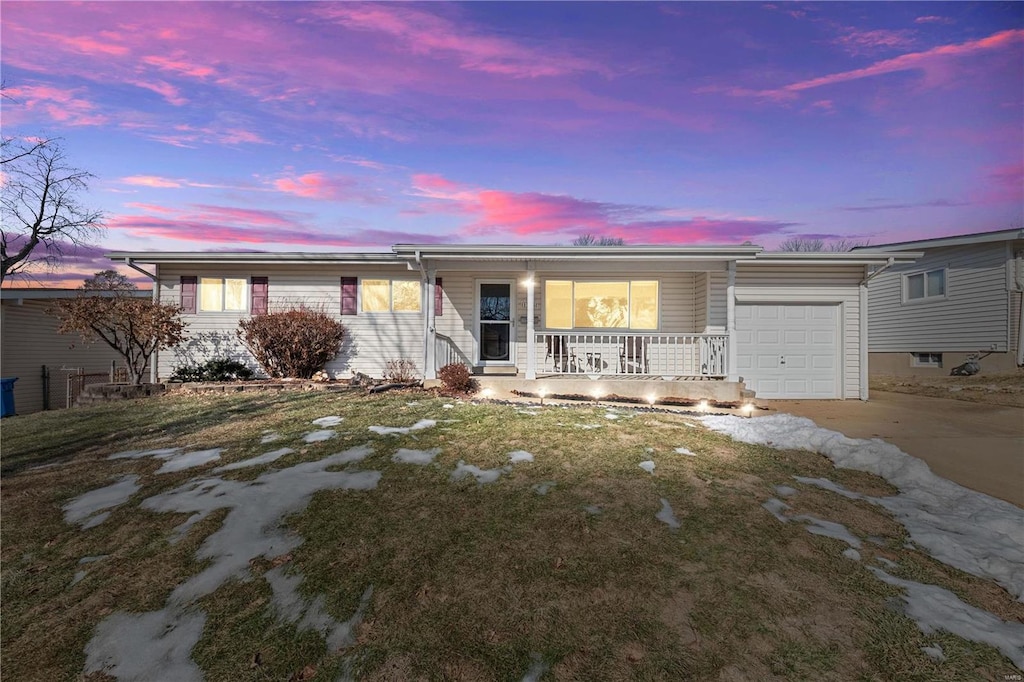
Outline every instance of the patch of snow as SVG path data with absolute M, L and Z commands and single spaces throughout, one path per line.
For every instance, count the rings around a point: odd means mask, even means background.
M 283 437 L 277 433 L 268 433 L 263 435 L 260 442 L 262 444 L 267 444 L 281 439 Z
M 586 513 L 590 515 L 600 515 L 602 512 L 602 508 L 598 505 L 588 505 L 583 508 Z
M 860 561 L 861 557 L 860 553 L 855 549 L 849 548 L 842 552 L 843 556 L 854 561 Z
M 552 481 L 543 481 L 545 482 L 538 483 L 531 486 L 531 489 L 535 491 L 539 495 L 543 496 L 547 494 L 550 490 L 556 487 L 556 482 Z
M 655 462 L 650 460 L 646 460 L 639 463 L 638 467 L 653 475 L 656 466 Z
M 303 441 L 306 443 L 322 442 L 331 439 L 337 435 L 336 431 L 328 429 L 323 429 L 321 430 L 317 430 L 310 432 L 303 436 Z
M 237 462 L 215 468 L 213 471 L 218 472 L 236 470 L 271 463 L 282 457 L 295 452 L 292 448 L 285 447 L 265 453 L 261 455 Z
M 899 568 L 899 564 L 885 557 L 877 556 L 874 559 L 884 566 L 890 569 L 894 569 Z
M 797 476 L 792 477 L 799 482 L 821 488 L 836 493 L 849 499 L 855 499 L 860 500 L 867 499 L 867 496 L 851 491 L 840 485 L 826 478 L 813 478 Z
M 855 536 L 842 524 L 820 519 L 811 515 L 804 514 L 791 517 L 794 521 L 803 521 L 807 522 L 807 529 L 810 533 L 836 539 L 847 543 L 850 547 L 859 549 L 862 545 L 861 541 Z
M 100 622 L 85 650 L 86 656 L 85 673 L 102 672 L 122 681 L 171 680 L 178 682 L 201 682 L 204 678 L 202 671 L 190 658 L 190 653 L 202 634 L 206 618 L 203 612 L 184 613 L 168 608 L 140 614 L 115 613 Z
M 123 477 L 113 484 L 87 492 L 70 501 L 62 507 L 66 523 L 80 523 L 83 529 L 91 528 L 103 522 L 110 514 L 109 510 L 124 503 L 142 487 L 138 483 L 139 476 L 135 475 L 129 475 Z
M 184 448 L 178 447 L 166 448 L 141 451 L 133 450 L 116 453 L 109 456 L 107 460 L 122 459 L 136 459 L 146 457 L 154 457 L 162 459 L 167 459 L 179 453 Z
M 520 450 L 509 452 L 509 460 L 512 464 L 524 462 L 534 462 L 534 455 L 526 451 Z
M 579 423 L 581 424 L 575 424 L 576 427 L 586 430 L 590 430 L 600 428 L 604 425 L 598 424 L 585 424 Z
M 926 646 L 920 647 L 921 651 L 930 658 L 938 662 L 942 662 L 946 660 L 946 657 L 940 645 L 936 644 L 933 646 Z
M 992 614 L 964 602 L 952 592 L 942 587 L 897 578 L 876 567 L 868 567 L 881 581 L 905 589 L 903 597 L 906 615 L 917 623 L 922 632 L 929 634 L 943 630 L 968 640 L 993 646 L 1013 662 L 1017 668 L 1024 670 L 1024 623 L 1003 621 Z
M 549 669 L 549 665 L 544 662 L 538 654 L 532 654 L 533 661 L 521 681 L 522 682 L 538 682 L 544 674 Z
M 994 580 L 1024 602 L 1024 510 L 1007 502 L 966 488 L 934 474 L 924 462 L 905 453 L 895 446 L 877 439 L 867 440 L 849 438 L 840 433 L 821 428 L 808 419 L 785 415 L 772 415 L 751 419 L 723 416 L 709 416 L 702 419 L 706 426 L 745 442 L 767 444 L 778 448 L 804 449 L 824 454 L 840 467 L 866 471 L 880 476 L 899 489 L 899 494 L 887 497 L 863 497 L 891 512 L 906 528 L 914 542 L 940 561 L 976 576 Z
M 660 498 L 661 506 L 660 511 L 656 514 L 656 518 L 673 529 L 679 529 L 680 525 L 669 502 L 666 498 Z
M 682 425 L 686 427 L 693 428 L 697 428 L 697 425 L 694 424 L 686 421 L 681 421 Z
M 795 495 L 799 492 L 797 490 L 791 487 L 783 485 L 777 485 L 773 487 L 777 494 L 782 497 L 790 497 Z
M 281 518 L 305 508 L 315 492 L 334 489 L 363 490 L 375 488 L 381 477 L 378 471 L 339 472 L 328 469 L 364 459 L 373 451 L 369 446 L 361 446 L 312 462 L 304 462 L 282 470 L 266 472 L 253 481 L 245 482 L 215 478 L 192 481 L 172 490 L 143 500 L 142 507 L 157 512 L 194 513 L 184 524 L 193 525 L 218 509 L 229 510 L 219 530 L 208 536 L 195 555 L 199 561 L 211 560 L 207 568 L 177 587 L 171 594 L 170 603 L 187 603 L 212 592 L 231 577 L 243 578 L 249 575 L 248 565 L 251 560 L 261 556 L 270 559 L 293 550 L 301 544 L 302 538 L 277 526 Z
M 407 434 L 413 431 L 430 428 L 436 425 L 436 420 L 423 419 L 408 427 L 398 427 L 370 426 L 369 430 L 379 435 Z
M 83 570 L 80 570 L 75 572 L 71 581 L 70 586 L 74 585 L 81 581 L 87 574 L 87 572 Z
M 685 447 L 677 447 L 674 451 L 678 454 L 690 456 L 697 456 L 697 454 L 691 451 Z
M 474 477 L 480 485 L 495 482 L 501 475 L 509 470 L 507 467 L 497 468 L 484 470 L 474 465 L 468 465 L 461 459 L 450 476 L 450 480 L 454 482 L 470 476 Z
M 391 458 L 393 462 L 421 465 L 431 464 L 436 456 L 441 453 L 441 448 L 435 448 L 428 450 L 419 450 L 400 448 Z
M 155 473 L 159 474 L 176 472 L 206 464 L 220 459 L 223 448 L 213 448 L 213 449 L 191 452 L 167 458 L 165 462 Z
M 406 403 L 407 408 L 408 407 L 413 407 L 418 406 L 421 404 L 417 401 L 411 401 Z
M 620 415 L 610 412 L 609 412 L 604 415 L 605 419 L 612 420 L 616 420 L 620 418 Z
M 92 556 L 86 556 L 81 558 L 78 563 L 81 565 L 92 563 L 108 558 L 109 555 L 96 555 Z
M 443 410 L 444 409 L 454 409 L 454 404 L 448 403 L 442 405 Z
M 325 637 L 328 651 L 333 652 L 351 646 L 355 643 L 354 631 L 361 622 L 373 593 L 373 587 L 369 586 L 363 594 L 356 612 L 349 620 L 338 622 L 325 609 L 325 598 L 320 594 L 311 601 L 307 601 L 299 594 L 298 587 L 301 582 L 301 575 L 285 575 L 283 567 L 279 566 L 266 571 L 265 576 L 271 587 L 273 604 L 281 620 L 297 625 L 297 632 L 312 630 Z
M 326 427 L 336 426 L 343 422 L 343 417 L 334 415 L 314 419 L 311 423 L 318 426 Z
M 952 386 L 948 387 L 948 392 L 959 392 L 963 390 L 963 387 L 959 386 Z
M 789 505 L 776 498 L 771 498 L 764 502 L 761 506 L 770 512 L 782 523 L 786 523 L 790 520 L 782 513 L 786 510 L 792 509 Z
M 533 411 L 526 409 L 516 409 L 516 413 L 522 414 L 533 417 L 537 416 L 537 413 Z

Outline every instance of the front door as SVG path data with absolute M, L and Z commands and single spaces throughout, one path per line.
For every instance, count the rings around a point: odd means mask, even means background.
M 513 346 L 514 342 L 513 316 L 514 308 L 514 282 L 506 280 L 498 281 L 478 281 L 477 290 L 478 350 L 478 361 L 482 364 L 514 364 Z

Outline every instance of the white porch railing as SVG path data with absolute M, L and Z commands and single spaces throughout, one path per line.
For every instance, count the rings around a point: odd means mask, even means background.
M 686 335 L 670 335 L 655 333 L 624 333 L 620 334 L 539 332 L 535 335 L 538 363 L 537 372 L 548 374 L 606 375 L 633 375 L 719 378 L 727 375 L 727 335 L 690 334 Z
M 469 356 L 460 350 L 453 340 L 449 337 L 439 333 L 435 333 L 435 367 L 437 370 L 451 363 L 460 363 L 465 364 L 471 367 L 473 363 Z

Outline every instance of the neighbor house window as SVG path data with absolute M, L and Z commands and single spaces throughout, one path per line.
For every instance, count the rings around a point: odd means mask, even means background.
M 912 353 L 912 366 L 919 367 L 942 367 L 942 353 Z
M 248 280 L 240 278 L 218 278 L 200 277 L 199 285 L 200 312 L 243 311 L 247 308 L 246 297 Z
M 546 280 L 544 292 L 545 327 L 556 329 L 620 329 L 653 330 L 658 328 L 659 282 L 646 280 L 594 281 Z
M 930 271 L 907 275 L 905 279 L 905 300 L 922 300 L 932 298 L 942 298 L 946 296 L 946 269 L 937 269 Z
M 361 279 L 361 312 L 421 312 L 421 283 L 415 280 Z

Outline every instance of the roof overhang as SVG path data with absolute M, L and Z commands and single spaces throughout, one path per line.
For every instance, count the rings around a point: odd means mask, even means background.
M 406 261 L 391 253 L 384 252 L 374 253 L 349 253 L 271 252 L 112 252 L 104 255 L 115 262 L 132 262 L 150 264 L 191 264 L 195 263 L 214 264 L 317 264 L 335 265 L 340 264 L 388 265 L 405 266 Z
M 872 246 L 856 247 L 852 250 L 860 253 L 878 250 L 892 251 L 915 250 L 927 248 L 934 248 L 1005 241 L 1024 240 L 1024 229 L 1009 229 L 989 232 L 961 235 L 931 239 L 902 242 Z
M 83 289 L 63 289 L 36 287 L 28 288 L 8 288 L 0 289 L 0 300 L 34 300 L 57 299 L 75 298 L 83 294 Z M 89 296 L 110 297 L 117 295 L 128 295 L 149 298 L 152 294 L 152 289 L 142 289 L 129 292 L 95 291 L 88 292 Z
M 396 256 L 407 259 L 502 261 L 614 261 L 620 262 L 639 261 L 709 261 L 754 259 L 763 249 L 759 246 L 652 246 L 648 245 L 630 246 L 529 246 L 507 245 L 420 245 L 400 244 L 392 247 Z
M 893 252 L 880 250 L 873 252 L 866 252 L 856 251 L 835 253 L 825 252 L 767 252 L 759 254 L 756 260 L 744 263 L 744 265 L 777 265 L 781 264 L 792 265 L 876 265 L 890 263 L 910 263 L 914 262 L 923 256 L 924 252 L 909 252 L 905 251 Z

